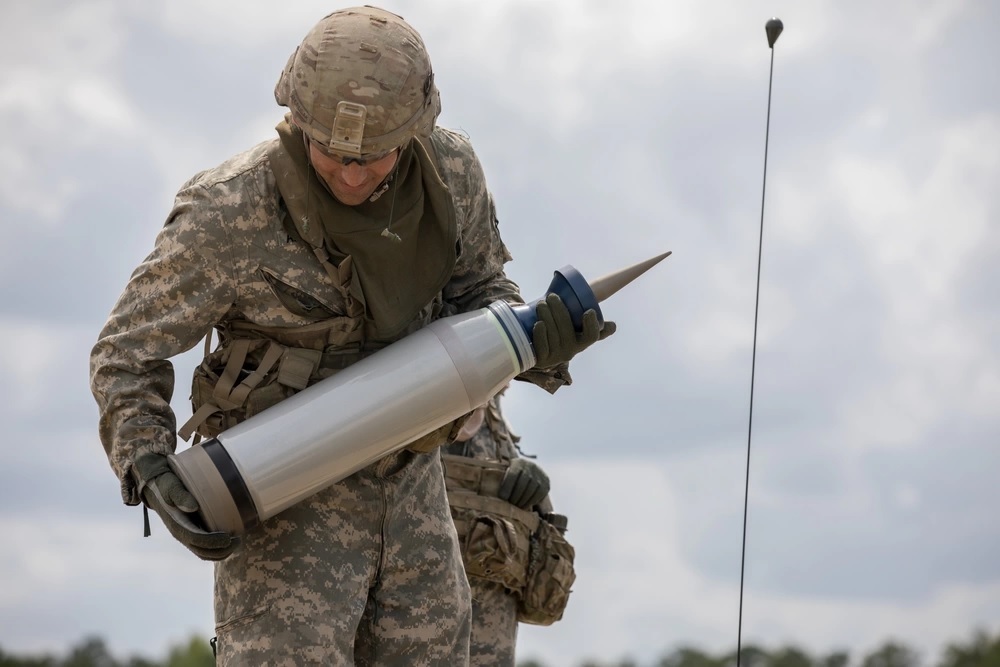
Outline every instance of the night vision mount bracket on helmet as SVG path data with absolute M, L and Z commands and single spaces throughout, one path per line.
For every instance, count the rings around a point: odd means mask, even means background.
M 367 110 L 367 106 L 347 101 L 340 101 L 338 104 L 331 137 L 329 145 L 331 149 L 341 152 L 360 156 Z

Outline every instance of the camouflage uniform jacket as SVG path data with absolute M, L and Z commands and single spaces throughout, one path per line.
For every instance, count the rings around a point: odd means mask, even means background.
M 151 254 L 135 269 L 91 352 L 91 387 L 100 410 L 99 433 L 112 467 L 120 479 L 125 504 L 140 502 L 130 470 L 135 457 L 147 452 L 170 454 L 176 447 L 176 421 L 170 405 L 175 376 L 168 359 L 192 348 L 214 328 L 237 322 L 294 329 L 334 317 L 344 318 L 344 327 L 365 326 L 346 304 L 343 286 L 336 286 L 309 246 L 296 235 L 282 201 L 268 157 L 274 138 L 234 157 L 215 168 L 197 174 L 182 187 Z M 480 163 L 466 137 L 437 127 L 431 137 L 441 178 L 451 192 L 457 223 L 457 257 L 453 274 L 439 295 L 445 309 L 426 307 L 410 331 L 441 315 L 475 310 L 497 299 L 522 304 L 516 284 L 507 278 L 502 267 L 511 258 L 500 237 L 494 207 Z M 551 391 L 570 381 L 566 367 L 546 372 L 530 371 L 522 377 Z

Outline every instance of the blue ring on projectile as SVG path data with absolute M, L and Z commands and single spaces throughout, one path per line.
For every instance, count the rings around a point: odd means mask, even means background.
M 569 311 L 575 330 L 582 331 L 582 315 L 588 310 L 595 310 L 599 326 L 603 326 L 604 322 L 603 314 L 598 301 L 590 285 L 578 271 L 571 265 L 567 265 L 555 271 L 547 293 L 554 293 L 558 295 Z

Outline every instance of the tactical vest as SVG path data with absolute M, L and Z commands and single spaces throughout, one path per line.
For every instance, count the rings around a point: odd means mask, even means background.
M 444 305 L 440 293 L 420 310 L 410 323 L 391 340 L 376 340 L 364 316 L 364 307 L 352 295 L 353 268 L 350 256 L 334 266 L 324 244 L 324 239 L 318 225 L 303 227 L 296 215 L 289 215 L 299 238 L 309 245 L 346 305 L 347 314 L 296 327 L 261 326 L 244 320 L 231 320 L 215 327 L 219 337 L 218 347 L 211 352 L 211 331 L 206 338 L 204 359 L 194 371 L 192 383 L 192 416 L 177 432 L 184 441 L 197 433 L 196 440 L 213 437 L 322 379 L 329 377 L 391 343 L 424 327 L 444 313 Z M 455 435 L 467 417 L 463 417 L 411 443 L 407 448 L 419 452 L 431 451 Z M 293 288 L 269 281 L 280 299 L 292 308 L 299 295 L 287 292 Z M 438 157 L 431 140 L 421 143 L 436 165 Z M 454 237 L 449 247 L 456 246 Z
M 567 525 L 567 517 L 552 512 L 549 499 L 545 498 L 539 512 L 524 510 L 498 497 L 499 488 L 511 461 L 498 449 L 499 460 L 485 460 L 442 453 L 449 503 L 459 539 L 467 575 L 472 579 L 480 579 L 501 584 L 518 598 L 518 620 L 530 624 L 549 625 L 561 619 L 576 577 L 574 567 L 575 551 L 564 535 Z M 515 436 L 507 431 L 495 402 L 485 405 L 485 425 L 497 439 L 508 438 L 512 447 Z

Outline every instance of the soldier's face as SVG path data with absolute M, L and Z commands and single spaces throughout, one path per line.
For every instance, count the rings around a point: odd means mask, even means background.
M 310 143 L 309 150 L 310 160 L 317 174 L 322 178 L 336 198 L 345 205 L 354 206 L 365 202 L 373 193 L 395 166 L 400 151 L 395 150 L 381 158 L 365 164 L 354 162 L 344 165 L 341 159 L 329 156 Z

